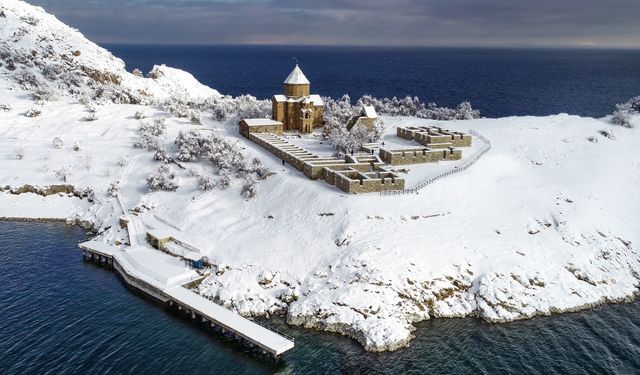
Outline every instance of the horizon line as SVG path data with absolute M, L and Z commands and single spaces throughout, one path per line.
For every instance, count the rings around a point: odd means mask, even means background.
M 640 50 L 640 46 L 608 46 L 586 45 L 568 45 L 546 46 L 502 46 L 480 45 L 392 45 L 346 44 L 273 44 L 251 43 L 179 43 L 131 42 L 95 42 L 99 45 L 141 46 L 193 47 L 308 47 L 359 48 L 374 48 L 407 49 L 411 48 L 420 49 L 484 49 L 489 50 L 493 49 L 510 50 L 557 50 L 561 49 L 584 50 Z

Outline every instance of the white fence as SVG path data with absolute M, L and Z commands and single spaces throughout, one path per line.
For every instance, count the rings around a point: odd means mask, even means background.
M 380 196 L 393 195 L 413 194 L 440 179 L 465 170 L 472 166 L 479 158 L 491 149 L 491 142 L 486 138 L 480 134 L 472 130 L 468 130 L 470 134 L 483 143 L 482 148 L 474 154 L 472 158 L 460 166 L 456 166 L 450 170 L 444 172 L 420 183 L 417 185 L 411 188 L 401 190 L 381 191 Z

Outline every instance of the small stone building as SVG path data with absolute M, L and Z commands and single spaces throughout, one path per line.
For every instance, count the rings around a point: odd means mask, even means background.
M 279 135 L 282 135 L 283 131 L 283 125 L 281 122 L 268 119 L 260 118 L 254 118 L 252 119 L 245 119 L 241 120 L 239 124 L 240 128 L 240 132 L 243 136 L 248 137 L 250 133 L 271 133 Z
M 304 133 L 311 133 L 317 127 L 323 126 L 324 108 L 324 104 L 319 95 L 310 95 L 310 83 L 301 70 L 297 64 L 284 82 L 284 95 L 279 94 L 272 97 L 272 119 L 282 123 L 285 131 L 294 130 Z
M 351 118 L 347 124 L 347 129 L 350 130 L 357 125 L 362 125 L 371 131 L 378 117 L 375 108 L 372 106 L 363 106 L 361 110 L 360 114 L 357 115 Z

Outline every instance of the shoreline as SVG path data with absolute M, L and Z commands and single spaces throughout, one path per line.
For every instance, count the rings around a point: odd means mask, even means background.
M 271 319 L 280 319 L 287 325 L 299 329 L 336 334 L 348 337 L 356 342 L 369 352 L 390 352 L 401 351 L 410 346 L 415 337 L 415 331 L 419 329 L 419 325 L 434 319 L 474 319 L 491 324 L 506 324 L 514 322 L 547 317 L 551 318 L 557 315 L 571 314 L 591 310 L 610 305 L 629 304 L 640 301 L 640 288 L 627 295 L 616 297 L 602 297 L 598 301 L 581 304 L 565 308 L 550 307 L 547 312 L 538 311 L 532 314 L 527 314 L 508 319 L 491 319 L 480 314 L 476 311 L 465 314 L 447 316 L 443 315 L 437 316 L 433 315 L 426 319 L 422 319 L 412 322 L 411 334 L 406 340 L 395 342 L 383 347 L 372 347 L 367 345 L 366 334 L 360 331 L 354 330 L 347 324 L 327 324 L 320 321 L 316 321 L 310 316 L 303 318 L 297 317 L 297 322 L 291 322 L 288 315 L 290 303 L 282 315 L 265 313 L 252 316 L 269 321 Z M 0 222 L 53 223 L 79 227 L 88 230 L 92 233 L 98 233 L 90 227 L 83 226 L 78 222 L 71 222 L 67 219 L 46 217 L 10 217 L 4 216 L 0 218 Z M 165 303 L 157 298 L 129 283 L 124 275 L 116 272 L 120 280 L 129 292 L 155 302 L 160 306 L 165 307 Z

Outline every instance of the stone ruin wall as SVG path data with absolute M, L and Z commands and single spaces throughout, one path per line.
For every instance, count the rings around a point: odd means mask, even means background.
M 393 165 L 403 165 L 429 163 L 435 163 L 440 161 L 453 160 L 458 160 L 462 158 L 462 150 L 451 147 L 440 149 L 431 149 L 427 148 L 421 149 L 410 148 L 404 149 L 394 149 L 390 150 L 386 149 L 380 149 L 379 153 L 380 157 L 386 164 Z

